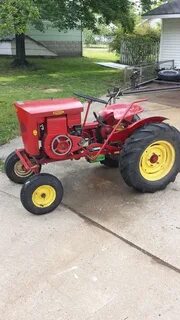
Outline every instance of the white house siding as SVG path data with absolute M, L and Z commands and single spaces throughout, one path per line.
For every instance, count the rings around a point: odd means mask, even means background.
M 82 56 L 82 34 L 81 30 L 69 30 L 65 32 L 59 32 L 58 29 L 52 27 L 50 23 L 46 22 L 45 32 L 40 31 L 31 26 L 27 35 L 26 40 L 26 55 L 29 56 Z M 15 39 L 8 42 L 0 42 L 0 55 L 15 55 L 16 47 L 15 43 Z
M 26 55 L 29 56 L 44 56 L 48 57 L 56 56 L 56 54 L 55 53 L 50 51 L 43 46 L 41 44 L 34 41 L 29 38 L 27 38 L 25 39 L 25 43 Z M 16 48 L 15 39 L 12 42 L 12 54 L 15 55 Z
M 0 42 L 0 55 L 12 55 L 12 48 L 11 41 L 4 41 Z
M 162 32 L 161 36 L 160 55 L 160 60 L 169 60 L 174 59 L 175 61 L 175 66 L 179 68 L 180 68 L 180 18 L 175 19 L 169 18 L 171 19 L 163 19 L 162 22 Z
M 64 32 L 59 32 L 58 29 L 52 27 L 50 23 L 46 22 L 45 32 L 42 32 L 38 30 L 33 27 L 30 28 L 28 34 L 30 37 L 43 44 L 50 50 L 54 52 L 59 56 L 81 56 L 82 54 L 82 31 L 80 30 L 68 30 Z

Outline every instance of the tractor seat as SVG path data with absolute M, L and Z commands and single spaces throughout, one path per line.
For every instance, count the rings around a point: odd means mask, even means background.
M 100 116 L 104 119 L 108 118 L 111 115 L 115 116 L 114 117 L 114 119 L 119 120 L 122 118 L 128 108 L 130 107 L 131 103 L 123 103 L 125 104 L 120 103 L 119 104 L 115 104 L 109 105 L 105 108 L 103 109 L 99 112 L 99 116 Z M 143 109 L 140 105 L 136 104 L 134 104 L 130 110 L 128 112 L 125 117 L 125 119 L 129 119 L 130 118 L 136 114 L 140 113 L 144 110 Z

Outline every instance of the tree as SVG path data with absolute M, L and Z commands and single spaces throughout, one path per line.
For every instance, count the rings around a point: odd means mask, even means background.
M 164 0 L 141 0 L 141 3 L 143 11 L 145 12 L 154 8 L 168 1 Z
M 85 28 L 83 33 L 84 37 L 84 42 L 86 46 L 93 45 L 91 44 L 96 44 L 96 41 L 95 36 L 92 30 L 89 30 Z
M 16 38 L 16 55 L 15 64 L 23 66 L 27 63 L 25 57 L 25 34 L 30 24 L 35 24 L 38 29 L 43 30 L 43 21 L 48 19 L 52 24 L 52 25 L 60 30 L 64 30 L 76 28 L 87 28 L 92 30 L 96 30 L 96 19 L 97 15 L 100 16 L 100 21 L 105 24 L 116 23 L 116 22 L 120 23 L 125 30 L 133 29 L 134 25 L 133 20 L 130 14 L 131 10 L 131 0 L 63 0 L 0 0 L 0 34 L 3 35 L 15 34 Z M 150 6 L 152 0 L 142 0 L 143 7 Z
M 13 64 L 22 65 L 27 64 L 25 57 L 25 33 L 29 24 L 29 23 L 33 23 L 37 22 L 40 18 L 39 12 L 38 8 L 32 0 L 6 0 L 0 2 L 0 19 L 1 23 L 0 28 L 0 34 L 3 36 L 11 35 L 15 34 L 16 40 L 16 58 Z

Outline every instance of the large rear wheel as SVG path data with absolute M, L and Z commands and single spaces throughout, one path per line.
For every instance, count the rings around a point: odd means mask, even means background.
M 180 169 L 180 133 L 175 128 L 164 123 L 156 123 L 152 124 L 149 124 L 137 130 L 125 143 L 122 151 L 120 155 L 120 170 L 123 178 L 128 185 L 142 192 L 153 192 L 164 189 L 169 183 L 174 181 Z

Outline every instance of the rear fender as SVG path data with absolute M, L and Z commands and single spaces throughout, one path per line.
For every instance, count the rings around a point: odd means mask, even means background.
M 129 136 L 133 134 L 134 131 L 142 127 L 147 124 L 154 123 L 160 123 L 167 119 L 167 118 L 159 116 L 153 116 L 148 118 L 142 119 L 130 125 L 125 129 L 116 133 L 115 132 L 110 140 L 110 142 L 120 141 L 123 143 Z
M 142 119 L 134 123 L 127 128 L 127 130 L 130 130 L 131 132 L 145 125 L 145 124 L 154 123 L 160 123 L 166 120 L 167 120 L 167 118 L 160 116 L 152 116 L 154 117 L 150 117 L 143 119 Z

